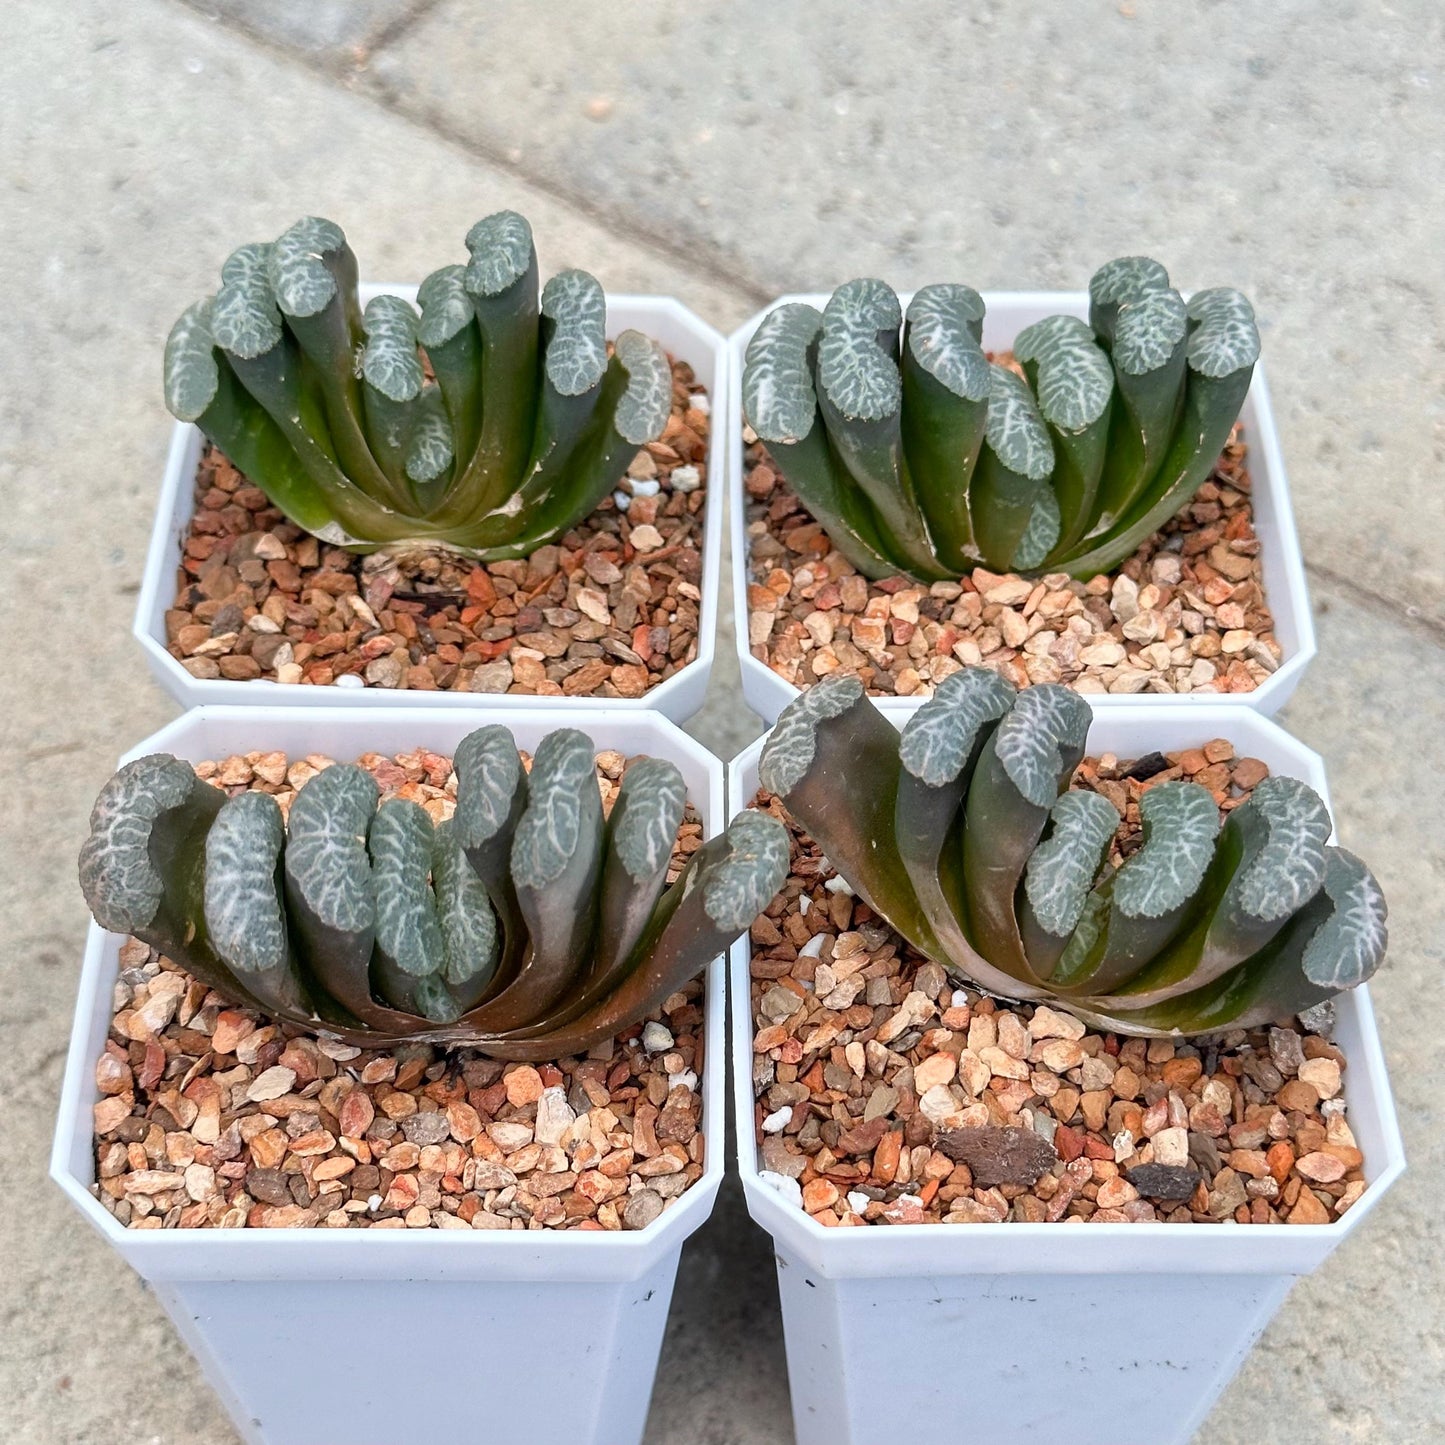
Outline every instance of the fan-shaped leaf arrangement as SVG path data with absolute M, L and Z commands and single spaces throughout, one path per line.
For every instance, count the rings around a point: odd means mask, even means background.
M 421 283 L 418 308 L 394 296 L 379 295 L 362 311 L 357 294 L 357 263 L 339 226 L 322 218 L 304 217 L 273 242 L 243 245 L 225 261 L 217 293 L 193 305 L 177 320 L 165 348 L 165 402 L 176 418 L 195 423 L 291 521 L 326 541 L 362 550 L 399 542 L 431 542 L 489 561 L 525 556 L 588 516 L 618 482 L 640 446 L 661 436 L 671 409 L 671 369 L 661 346 L 634 330 L 619 334 L 609 354 L 603 289 L 590 274 L 575 270 L 558 273 L 541 289 L 530 227 L 520 215 L 502 211 L 479 222 L 466 236 L 470 262 L 441 268 Z
M 1188 1034 L 1255 1026 L 1302 1011 L 1366 980 L 1384 959 L 1386 907 L 1377 883 L 1357 857 L 1327 843 L 1332 828 L 1323 802 L 1304 782 L 1267 776 L 1223 822 L 1213 796 L 1197 783 L 1166 780 L 1141 795 L 1142 845 L 1116 868 L 1109 858 L 1120 815 L 1102 794 L 1068 788 L 1084 752 L 1091 714 L 1087 703 L 1062 685 L 1042 684 L 1019 693 L 988 669 L 971 668 L 950 676 L 898 733 L 873 705 L 854 676 L 825 678 L 785 709 L 762 752 L 758 774 L 856 892 L 917 949 L 992 993 L 1018 1000 L 1048 1000 L 1105 1029 L 1131 1034 Z
M 996 571 L 1063 572 L 1082 578 L 1113 569 L 1189 501 L 1208 476 L 1240 413 L 1260 347 L 1250 303 L 1236 290 L 1206 290 L 1184 302 L 1157 261 L 1127 256 L 1103 266 L 1090 281 L 1090 321 L 1061 314 L 1028 326 L 1015 340 L 1014 355 L 1026 376 L 988 361 L 980 345 L 985 307 L 978 293 L 963 285 L 930 285 L 917 292 L 904 315 L 897 296 L 882 281 L 861 278 L 837 288 L 822 313 L 805 304 L 784 304 L 765 317 L 748 348 L 742 385 L 745 414 L 792 487 L 846 558 L 869 578 L 901 573 L 929 581 L 956 577 L 980 564 Z
M 400 798 L 381 802 L 373 776 L 355 764 L 330 766 L 301 786 L 284 821 L 276 799 L 258 791 L 229 798 L 175 758 L 160 753 L 126 764 L 102 789 L 80 857 L 81 888 L 98 923 L 147 942 L 225 997 L 279 1019 L 375 1048 L 409 1040 L 471 1045 L 499 1058 L 542 1060 L 580 1053 L 645 1017 L 746 930 L 785 880 L 789 848 L 780 823 L 749 810 L 694 852 L 671 887 L 666 880 L 686 801 L 682 774 L 666 760 L 639 759 L 626 771 L 610 816 L 604 819 L 592 741 L 577 730 L 558 730 L 541 740 L 529 774 L 506 727 L 490 726 L 470 734 L 456 749 L 456 814 L 436 826 L 421 805 Z

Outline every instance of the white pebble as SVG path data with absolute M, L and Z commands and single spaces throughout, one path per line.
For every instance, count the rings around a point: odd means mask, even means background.
M 854 1191 L 847 1194 L 847 1202 L 852 1212 L 861 1216 L 872 1201 L 869 1195 Z
M 656 495 L 660 490 L 660 485 L 656 480 L 634 479 L 628 479 L 628 485 L 630 486 L 632 495 L 644 497 Z
M 799 957 L 819 958 L 826 935 L 819 933 L 812 936 L 799 951 Z
M 631 496 L 619 489 L 613 492 L 613 499 L 619 510 L 625 512 L 629 511 Z
M 365 684 L 363 679 L 359 675 L 352 673 L 345 673 L 336 677 L 333 682 L 333 686 L 344 688 L 363 688 Z
M 688 400 L 689 407 L 704 415 L 710 415 L 710 398 L 706 393 L 700 392 L 691 395 Z
M 374 1211 L 382 1207 L 384 1201 L 383 1196 L 378 1193 L 370 1196 L 367 1201 L 367 1207 L 369 1211 Z
M 765 1117 L 761 1126 L 764 1132 L 769 1134 L 782 1132 L 790 1121 L 792 1116 L 792 1106 L 784 1106 Z
M 670 1091 L 681 1088 L 695 1092 L 699 1078 L 696 1073 L 690 1070 L 685 1070 L 669 1077 L 668 1087 Z
M 676 491 L 684 493 L 690 493 L 698 489 L 700 485 L 700 475 L 697 466 L 683 465 L 673 469 L 670 476 L 672 488 Z
M 801 1209 L 802 1205 L 802 1189 L 798 1181 L 786 1175 L 772 1171 L 759 1171 L 759 1178 L 771 1187 L 786 1200 Z
M 801 894 L 798 901 L 801 915 L 806 916 L 812 905 L 811 898 L 806 894 Z
M 672 1048 L 674 1044 L 673 1034 L 662 1024 L 655 1020 L 647 1023 L 642 1030 L 642 1043 L 645 1050 L 650 1054 L 662 1052 Z
M 840 874 L 826 880 L 824 885 L 825 889 L 835 894 L 840 894 L 850 897 L 856 896 L 854 890 Z
M 955 989 L 951 996 L 951 1006 L 955 1008 L 960 1008 L 968 1006 L 970 1001 L 967 992 L 961 989 Z

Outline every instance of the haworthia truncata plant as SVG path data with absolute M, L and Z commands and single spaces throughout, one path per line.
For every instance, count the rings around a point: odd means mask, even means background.
M 1016 369 L 990 364 L 981 346 L 984 305 L 978 293 L 963 285 L 926 285 L 903 311 L 891 288 L 876 279 L 852 280 L 834 292 L 823 312 L 796 302 L 778 307 L 764 318 L 747 349 L 742 390 L 745 416 L 796 493 L 854 568 L 875 579 L 901 573 L 927 582 L 957 577 L 981 565 L 992 570 L 1089 576 L 1113 570 L 1188 502 L 1209 475 L 1240 413 L 1260 348 L 1250 302 L 1234 290 L 1197 292 L 1186 304 L 1159 262 L 1126 256 L 1101 267 L 1091 280 L 1089 318 L 1053 315 L 1026 327 L 1013 342 Z
M 455 816 L 437 825 L 417 802 L 381 796 L 372 775 L 353 763 L 328 766 L 298 789 L 285 822 L 275 798 L 257 791 L 229 798 L 175 758 L 158 754 L 127 764 L 109 780 L 97 800 L 80 858 L 81 888 L 98 923 L 151 944 L 223 996 L 282 1020 L 374 1048 L 409 1040 L 472 1046 L 500 1058 L 546 1060 L 584 1052 L 644 1018 L 746 931 L 784 883 L 788 864 L 787 832 L 776 821 L 749 810 L 692 853 L 675 882 L 666 882 L 686 804 L 684 778 L 670 761 L 642 757 L 627 767 L 610 818 L 604 818 L 593 744 L 584 733 L 566 728 L 541 739 L 529 775 L 508 729 L 491 725 L 466 736 L 455 751 Z
M 273 242 L 243 245 L 224 262 L 216 295 L 190 306 L 174 324 L 164 352 L 165 404 L 179 420 L 193 422 L 292 522 L 331 543 L 362 551 L 393 544 L 432 544 L 486 560 L 518 559 L 585 519 L 617 484 L 639 448 L 661 436 L 671 411 L 671 367 L 660 345 L 636 331 L 623 331 L 608 350 L 603 288 L 584 271 L 563 271 L 541 288 L 531 230 L 523 217 L 505 210 L 476 223 L 466 237 L 470 261 L 433 271 L 419 287 L 418 306 L 388 294 L 359 307 L 356 261 L 340 228 L 324 218 L 304 217 Z
M 1303 781 L 1269 776 L 1221 822 L 1215 796 L 1194 781 L 1159 781 L 1139 797 L 1142 844 L 1117 866 L 1111 859 L 1120 813 L 1100 792 L 1070 786 L 1086 746 L 1091 714 L 1084 700 L 1059 684 L 1042 684 L 1019 693 L 987 668 L 971 668 L 951 675 L 897 732 L 850 675 L 824 678 L 784 709 L 759 758 L 759 781 L 810 834 L 852 889 L 917 949 L 991 993 L 1016 1000 L 1048 1000 L 1105 1029 L 1144 1036 L 1200 1033 L 1287 1017 L 1367 980 L 1385 957 L 1387 911 L 1377 883 L 1356 857 L 1328 843 L 1331 827 L 1324 803 Z

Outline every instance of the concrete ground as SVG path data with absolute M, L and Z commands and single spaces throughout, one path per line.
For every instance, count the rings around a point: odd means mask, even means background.
M 865 271 L 907 288 L 930 280 L 1075 289 L 1109 255 L 1142 249 L 1164 259 L 1181 285 L 1238 284 L 1256 300 L 1321 633 L 1321 653 L 1285 721 L 1328 759 L 1341 834 L 1375 866 L 1392 904 L 1392 957 L 1374 992 L 1411 1160 L 1410 1173 L 1345 1249 L 1296 1290 L 1201 1433 L 1201 1445 L 1442 1439 L 1441 1252 L 1433 1236 L 1445 1177 L 1439 996 L 1445 916 L 1445 488 L 1445 271 L 1441 267 L 1445 86 L 1441 11 L 1425 0 L 1380 7 L 1344 0 L 1168 7 L 1138 3 L 784 6 L 759 0 L 585 6 L 548 0 L 128 0 L 8 0 L 1 8 L 0 396 L 0 554 L 6 562 L 10 680 L 0 718 L 11 886 L 0 892 L 0 1079 L 1 1438 L 30 1444 L 231 1442 L 233 1432 L 158 1308 L 46 1183 L 44 1172 L 85 920 L 72 862 L 89 804 L 117 754 L 175 711 L 149 681 L 127 632 L 169 425 L 159 399 L 159 351 L 169 324 L 236 242 L 276 233 L 303 211 L 334 216 L 374 277 L 414 279 L 455 252 L 470 221 L 504 205 L 531 217 L 546 270 L 585 264 L 610 288 L 671 292 L 726 330 L 782 289 L 823 289 Z M 732 1191 L 686 1251 L 647 1436 L 649 1445 L 771 1445 L 792 1439 L 770 1251 Z M 727 638 L 697 734 L 726 757 L 759 731 L 738 700 Z

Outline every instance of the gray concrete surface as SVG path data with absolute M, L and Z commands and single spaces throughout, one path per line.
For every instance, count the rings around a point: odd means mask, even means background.
M 167 430 L 158 395 L 159 350 L 168 324 L 237 241 L 275 233 L 303 210 L 336 216 L 376 277 L 415 278 L 458 248 L 468 222 L 504 204 L 530 215 L 547 268 L 583 263 L 610 287 L 671 292 L 726 329 L 783 287 L 818 287 L 868 269 L 903 287 L 929 280 L 1078 287 L 1107 255 L 1141 248 L 1161 256 L 1183 284 L 1238 283 L 1255 296 L 1320 619 L 1322 651 L 1286 721 L 1328 759 L 1341 832 L 1378 870 L 1392 903 L 1392 958 L 1375 991 L 1412 1169 L 1359 1236 L 1293 1295 L 1198 1438 L 1201 1445 L 1432 1441 L 1442 1437 L 1441 1261 L 1434 1234 L 1445 1169 L 1439 1142 L 1445 789 L 1445 494 L 1438 483 L 1443 446 L 1441 18 L 1425 0 L 1384 8 L 1348 3 L 1021 6 L 729 4 L 582 6 L 546 0 L 327 0 L 130 0 L 11 0 L 0 8 L 0 305 L 7 345 L 0 349 L 0 549 L 8 579 L 3 841 L 13 885 L 0 893 L 0 1260 L 0 1439 L 33 1445 L 226 1443 L 235 1436 L 155 1305 L 43 1179 L 84 922 L 72 861 L 90 801 L 118 752 L 174 713 L 144 674 L 127 632 Z M 647 1445 L 780 1445 L 792 1439 L 770 1254 L 732 1189 L 685 1253 Z M 755 735 L 725 649 L 697 734 L 725 756 Z

